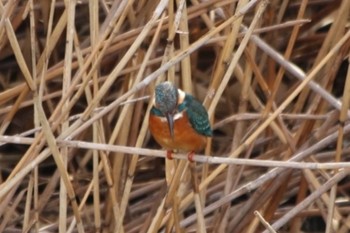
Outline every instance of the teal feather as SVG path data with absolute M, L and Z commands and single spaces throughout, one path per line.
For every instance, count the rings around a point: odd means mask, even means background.
M 153 106 L 150 111 L 151 114 L 157 116 L 161 117 L 165 117 L 165 115 L 157 108 Z
M 191 95 L 187 94 L 186 95 L 184 101 L 178 107 L 178 109 L 185 109 L 192 127 L 200 134 L 210 137 L 213 135 L 211 129 L 207 111 L 206 110 L 202 104 Z

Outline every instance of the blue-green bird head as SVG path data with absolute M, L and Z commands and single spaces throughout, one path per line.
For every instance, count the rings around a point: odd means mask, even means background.
M 170 133 L 173 138 L 174 135 L 174 121 L 173 117 L 176 112 L 177 108 L 178 100 L 178 91 L 176 87 L 170 82 L 167 82 L 169 81 L 158 84 L 155 89 L 155 105 L 162 113 L 166 118 L 168 123 Z

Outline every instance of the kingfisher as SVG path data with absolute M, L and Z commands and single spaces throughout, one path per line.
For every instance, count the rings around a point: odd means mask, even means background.
M 172 152 L 176 150 L 188 152 L 188 160 L 193 162 L 194 153 L 201 151 L 205 147 L 208 137 L 212 137 L 212 130 L 210 125 L 207 111 L 201 103 L 191 95 L 177 88 L 170 82 L 167 81 L 161 83 L 156 86 L 153 102 L 153 106 L 150 111 L 149 120 L 149 128 L 152 135 L 158 144 L 167 150 L 167 158 L 172 160 Z

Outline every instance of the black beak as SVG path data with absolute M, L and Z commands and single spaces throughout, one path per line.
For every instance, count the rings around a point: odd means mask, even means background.
M 169 113 L 168 113 L 166 114 L 165 114 L 168 124 L 171 137 L 172 139 L 174 136 L 174 125 L 173 114 Z

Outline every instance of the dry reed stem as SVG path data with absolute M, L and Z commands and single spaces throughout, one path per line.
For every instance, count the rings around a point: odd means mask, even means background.
M 194 161 L 202 163 L 213 164 L 229 164 L 251 166 L 276 167 L 281 167 L 299 169 L 312 169 L 316 170 L 333 169 L 348 168 L 350 164 L 349 162 L 328 162 L 324 163 L 312 162 L 294 162 L 295 158 L 289 161 L 257 160 L 259 159 L 247 159 L 223 157 L 207 156 L 197 154 L 193 156 Z M 166 154 L 164 151 L 130 147 L 124 146 L 110 145 L 98 143 L 92 143 L 81 141 L 58 141 L 56 142 L 61 146 L 66 146 L 74 148 L 99 150 L 112 152 L 131 153 L 147 156 L 163 158 L 166 158 Z M 310 148 L 311 150 L 299 152 L 295 154 L 301 154 L 304 156 L 322 149 L 338 138 L 338 133 L 333 133 L 333 134 L 313 145 L 313 148 Z M 0 141 L 10 143 L 30 144 L 35 140 L 32 138 L 27 138 L 12 136 L 0 136 Z M 187 160 L 187 154 L 178 153 L 173 155 L 175 159 Z M 346 134 L 350 132 L 350 126 L 346 125 L 344 130 Z M 36 161 L 31 163 L 34 164 L 39 162 Z M 30 167 L 34 165 L 27 165 Z
M 218 201 L 213 203 L 205 208 L 205 213 L 210 213 L 210 211 L 214 211 L 217 207 L 228 202 L 232 201 L 233 199 L 238 197 L 253 190 L 254 190 L 262 185 L 266 182 L 272 179 L 285 172 L 287 170 L 278 168 L 275 168 L 270 171 L 262 175 L 258 178 L 253 181 L 246 184 L 235 190 Z M 327 144 L 331 141 L 335 141 L 337 137 L 337 132 L 333 133 L 333 134 L 326 137 L 315 144 L 301 151 L 294 154 L 289 161 L 299 161 L 303 159 L 307 156 L 315 152 L 314 149 L 318 150 L 323 148 Z M 193 195 L 188 195 L 182 204 L 183 207 L 186 206 L 191 199 Z M 188 224 L 193 218 L 189 218 L 182 224 Z M 223 164 L 219 166 L 224 166 Z
M 297 213 L 301 209 L 303 209 L 325 192 L 347 175 L 350 172 L 347 170 L 341 170 L 340 172 L 335 175 L 324 184 L 316 190 L 286 214 L 272 225 L 273 229 L 278 230 L 287 221 Z M 267 231 L 264 231 L 264 233 L 267 233 Z
M 76 1 L 72 1 L 66 2 L 66 7 L 68 15 L 67 21 L 66 36 L 66 40 L 65 55 L 64 64 L 65 64 L 63 73 L 62 94 L 65 95 L 71 83 L 72 58 L 73 48 L 73 36 L 75 32 L 74 24 L 75 12 Z M 59 218 L 59 232 L 66 232 L 67 220 L 67 195 L 72 198 L 72 195 L 67 192 L 65 184 L 68 181 L 65 181 L 65 177 L 62 177 L 60 181 L 60 196 L 59 201 L 60 199 L 59 207 L 60 205 Z M 62 159 L 63 166 L 68 178 L 68 173 L 67 169 L 68 163 L 68 151 L 66 147 L 62 147 L 60 151 Z M 69 125 L 69 122 L 64 122 L 62 125 L 62 131 L 66 130 Z M 63 111 L 67 111 L 67 107 L 68 107 L 67 103 L 62 107 Z M 81 217 L 77 218 L 78 224 L 80 224 L 80 218 Z M 77 209 L 77 206 L 72 207 Z
M 267 229 L 270 233 L 276 233 L 276 232 L 271 226 L 262 216 L 258 211 L 254 211 L 254 213 L 258 218 L 260 221 Z
M 343 96 L 343 103 L 342 107 L 340 111 L 339 122 L 339 136 L 337 141 L 337 145 L 335 157 L 335 162 L 341 162 L 341 156 L 343 148 L 344 133 L 343 128 L 348 115 L 347 113 L 349 109 L 350 93 L 349 95 L 350 87 L 350 74 L 348 69 L 347 77 L 346 78 Z M 335 217 L 333 212 L 337 210 L 335 204 L 337 193 L 337 184 L 332 187 L 330 194 L 330 199 L 328 203 L 328 211 L 329 209 L 327 220 L 326 231 L 327 233 L 332 232 L 335 230 L 339 230 L 338 226 L 334 226 L 334 219 L 336 219 L 338 223 L 342 219 L 339 217 Z M 350 10 L 350 4 L 344 2 L 341 7 L 340 12 L 338 18 L 339 20 L 347 14 L 345 12 Z M 339 28 L 345 24 L 343 23 L 339 23 Z M 335 169 L 335 173 L 339 172 Z
M 244 46 L 247 46 L 249 38 L 253 31 L 258 25 L 258 21 L 260 18 L 266 7 L 266 2 L 262 1 L 261 5 L 258 6 L 258 9 L 248 31 L 245 35 L 240 45 L 231 61 L 229 66 L 223 78 L 219 87 L 218 86 L 218 91 L 214 97 L 212 102 L 210 106 L 211 107 L 217 105 L 218 99 L 217 97 L 222 95 L 223 87 L 226 86 L 233 71 L 234 67 L 236 67 L 238 63 L 239 57 L 243 54 L 243 50 L 250 50 Z M 238 113 L 245 112 L 247 108 L 247 100 L 250 86 L 251 82 L 251 73 L 249 67 L 244 74 L 246 78 L 245 77 L 244 81 L 242 85 L 241 98 L 240 104 L 238 107 Z M 226 180 L 227 180 L 225 185 L 224 194 L 226 195 L 235 188 L 234 184 L 240 179 L 241 175 L 239 174 L 236 179 L 237 180 L 235 183 L 231 183 L 230 180 L 234 175 L 235 170 L 236 168 L 231 166 L 228 168 Z M 239 145 L 239 139 L 242 138 L 244 126 L 242 121 L 236 125 L 235 131 L 232 144 L 232 150 L 235 150 Z M 217 218 L 221 219 L 220 221 L 219 231 L 225 231 L 229 220 L 229 216 L 228 212 L 229 210 L 228 205 L 222 207 L 223 211 L 222 216 Z M 238 33 L 239 27 L 241 22 L 234 25 L 235 28 L 231 31 L 231 36 L 235 38 Z M 237 6 L 237 10 L 248 2 L 246 1 L 240 1 Z M 227 41 L 236 41 L 236 38 L 232 39 Z M 233 43 L 230 47 L 234 46 Z M 210 114 L 210 107 L 209 111 Z

